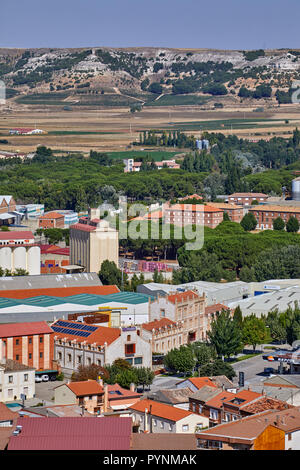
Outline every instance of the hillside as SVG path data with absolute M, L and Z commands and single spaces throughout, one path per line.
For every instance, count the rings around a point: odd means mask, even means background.
M 290 102 L 292 80 L 299 79 L 300 50 L 282 50 L 230 51 L 203 49 L 136 48 L 122 49 L 100 47 L 98 48 L 68 49 L 0 49 L 0 79 L 5 82 L 7 89 L 7 99 L 22 104 L 74 105 L 133 106 L 139 107 L 145 105 L 164 106 L 181 104 L 188 105 L 202 105 L 212 98 L 238 103 L 242 100 L 253 101 L 257 104 L 269 100 L 285 103 Z

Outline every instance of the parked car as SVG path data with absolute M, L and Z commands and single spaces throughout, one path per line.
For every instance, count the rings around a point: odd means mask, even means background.
M 45 374 L 41 376 L 43 382 L 45 382 L 49 381 L 49 375 Z
M 264 368 L 264 375 L 270 376 L 270 375 L 274 374 L 274 369 L 269 367 L 268 368 Z
M 42 377 L 38 375 L 36 375 L 35 378 L 35 382 L 38 383 L 42 382 Z

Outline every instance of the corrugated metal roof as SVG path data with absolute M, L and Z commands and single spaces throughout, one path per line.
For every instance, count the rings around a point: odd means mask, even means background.
M 3 290 L 31 289 L 48 288 L 77 287 L 84 286 L 101 286 L 102 284 L 97 273 L 75 273 L 73 274 L 52 274 L 6 277 L 0 279 L 0 292 Z
M 91 417 L 63 417 L 47 419 L 35 419 L 30 417 L 26 419 L 22 418 L 18 420 L 18 424 L 23 426 L 21 432 L 18 436 L 12 436 L 8 446 L 8 450 L 130 450 L 130 445 L 132 423 L 131 418 L 122 417 L 120 418 L 101 417 L 97 418 Z

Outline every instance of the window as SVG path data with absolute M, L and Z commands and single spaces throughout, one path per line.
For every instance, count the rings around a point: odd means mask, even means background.
M 24 381 L 28 381 L 28 374 L 24 374 Z
M 20 360 L 19 359 L 19 355 L 17 353 L 16 357 L 16 361 Z
M 218 411 L 216 410 L 210 409 L 210 419 L 217 420 L 218 418 Z
M 164 422 L 162 421 L 161 420 L 160 425 L 161 429 L 164 429 Z
M 192 403 L 192 411 L 195 412 L 196 412 L 196 404 L 194 403 Z
M 13 383 L 13 376 L 11 375 L 9 376 L 8 377 L 8 381 L 9 383 Z
M 32 344 L 32 338 L 29 338 L 28 340 L 29 344 Z
M 8 397 L 13 397 L 13 389 L 8 389 Z
M 32 359 L 32 353 L 29 353 L 29 359 Z
M 81 356 L 77 356 L 77 363 L 79 363 L 80 364 L 82 359 Z
M 288 433 L 288 439 L 289 441 L 292 440 L 292 434 L 290 433 Z
M 127 335 L 127 341 L 130 342 L 131 340 L 131 335 Z
M 125 347 L 125 355 L 128 355 L 135 354 L 135 344 L 126 344 Z
M 43 343 L 43 339 L 42 335 L 39 339 L 39 342 L 42 343 Z
M 58 359 L 61 360 L 62 360 L 62 353 L 60 352 L 58 352 Z
M 169 423 L 169 431 L 172 431 L 173 428 L 171 423 Z
M 189 430 L 189 426 L 187 423 L 186 425 L 182 425 L 182 432 L 187 432 Z
M 137 357 L 134 359 L 134 363 L 135 365 L 142 364 L 143 360 L 143 358 L 141 357 Z
M 72 359 L 71 354 L 68 354 L 67 357 L 68 362 L 71 362 Z
M 157 426 L 157 421 L 158 420 L 154 419 L 152 421 L 153 426 Z
M 43 353 L 41 351 L 39 357 L 42 358 L 43 358 Z
M 19 339 L 16 339 L 16 343 L 14 344 L 19 345 Z

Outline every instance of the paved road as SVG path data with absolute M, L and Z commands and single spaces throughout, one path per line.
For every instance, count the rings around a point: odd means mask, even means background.
M 236 363 L 232 365 L 237 375 L 233 380 L 234 383 L 238 383 L 238 376 L 240 371 L 243 371 L 245 374 L 245 385 L 259 384 L 263 379 L 267 377 L 263 375 L 263 371 L 265 367 L 272 367 L 276 368 L 277 366 L 262 359 L 262 354 Z

